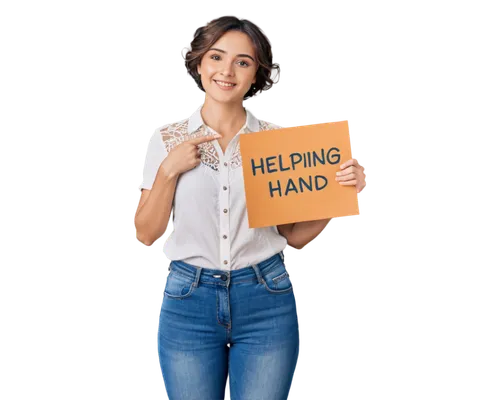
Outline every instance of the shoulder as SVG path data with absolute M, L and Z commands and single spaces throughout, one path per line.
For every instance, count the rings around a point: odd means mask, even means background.
M 182 120 L 171 123 L 165 124 L 161 126 L 156 129 L 156 133 L 159 137 L 168 151 L 185 140 L 188 134 L 188 126 L 189 118 L 187 118 Z

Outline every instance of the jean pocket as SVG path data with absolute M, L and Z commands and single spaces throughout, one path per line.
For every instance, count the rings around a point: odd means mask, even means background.
M 173 270 L 172 269 L 168 276 L 164 291 L 164 295 L 172 298 L 179 299 L 183 299 L 189 297 L 193 293 L 194 289 L 194 279 L 186 276 Z
M 266 289 L 270 292 L 274 294 L 287 293 L 293 289 L 289 274 L 285 267 L 284 263 L 280 263 L 280 265 L 273 269 L 263 276 L 263 283 Z

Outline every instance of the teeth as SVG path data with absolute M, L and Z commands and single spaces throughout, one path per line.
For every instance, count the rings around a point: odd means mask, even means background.
M 235 86 L 235 84 L 228 84 L 223 82 L 217 81 L 215 82 L 222 86 Z

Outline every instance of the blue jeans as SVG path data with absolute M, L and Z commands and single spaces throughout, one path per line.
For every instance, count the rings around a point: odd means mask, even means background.
M 202 268 L 180 261 L 171 261 L 159 318 L 158 347 L 161 370 L 169 400 L 223 400 L 228 373 L 231 400 L 280 400 L 287 399 L 299 353 L 299 333 L 295 299 L 291 282 L 285 266 L 283 253 L 281 252 L 258 264 L 232 271 Z

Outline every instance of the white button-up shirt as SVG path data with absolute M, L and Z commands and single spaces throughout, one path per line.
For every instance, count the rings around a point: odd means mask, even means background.
M 224 153 L 216 139 L 199 145 L 201 152 L 201 164 L 179 176 L 173 201 L 173 231 L 162 248 L 169 260 L 181 260 L 200 267 L 227 270 L 234 270 L 258 263 L 283 250 L 287 244 L 286 238 L 280 235 L 276 226 L 257 228 L 249 228 L 248 223 L 242 166 L 239 142 L 239 135 L 251 132 L 255 132 L 280 128 L 280 126 L 255 118 L 246 107 L 246 123 L 229 143 Z M 143 172 L 143 180 L 138 189 L 151 189 L 160 165 L 172 148 L 184 141 L 195 137 L 213 134 L 214 130 L 207 126 L 202 119 L 200 106 L 189 118 L 157 128 L 150 139 Z

